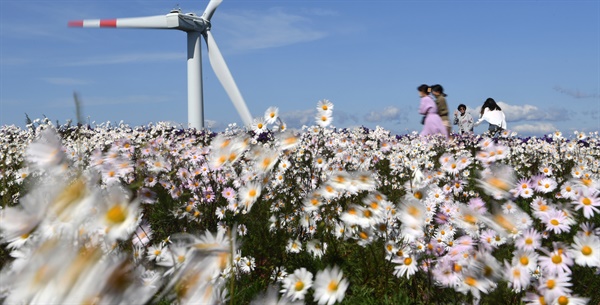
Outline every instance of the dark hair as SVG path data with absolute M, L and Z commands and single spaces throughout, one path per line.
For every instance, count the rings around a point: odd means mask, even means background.
M 457 109 L 460 110 L 462 108 L 464 108 L 466 111 L 467 106 L 466 108 L 466 105 L 462 104 L 459 104 Z
M 424 92 L 422 93 L 428 94 L 429 92 L 430 87 L 428 85 L 424 84 L 421 85 L 417 88 L 419 92 Z
M 432 92 L 437 92 L 441 94 L 439 95 L 445 96 L 443 97 L 447 96 L 444 92 L 444 90 L 442 86 L 438 84 L 436 84 L 432 86 L 431 89 Z
M 481 116 L 483 116 L 483 114 L 486 108 L 487 108 L 491 111 L 498 110 L 502 110 L 497 104 L 494 99 L 490 98 L 487 98 L 482 107 L 480 113 Z

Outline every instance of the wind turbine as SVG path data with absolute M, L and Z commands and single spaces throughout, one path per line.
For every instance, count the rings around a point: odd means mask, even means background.
M 210 31 L 211 27 L 210 19 L 223 0 L 210 0 L 202 16 L 191 13 L 183 14 L 180 9 L 172 10 L 169 14 L 156 16 L 110 19 L 99 19 L 70 21 L 67 26 L 72 27 L 115 28 L 175 29 L 187 32 L 188 110 L 188 127 L 199 129 L 204 127 L 201 48 L 200 36 L 203 36 L 207 44 L 207 51 L 210 63 L 215 73 L 244 122 L 248 127 L 252 122 L 252 117 L 238 88 Z

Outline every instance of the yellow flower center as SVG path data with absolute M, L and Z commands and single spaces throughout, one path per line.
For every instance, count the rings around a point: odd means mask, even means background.
M 249 195 L 252 197 L 256 196 L 257 193 L 255 189 L 253 189 L 249 191 Z
M 455 263 L 453 267 L 454 271 L 456 272 L 460 272 L 462 270 L 462 266 L 456 263 Z
M 466 284 L 470 286 L 475 286 L 477 282 L 478 281 L 474 278 L 469 276 L 467 276 L 464 281 L 465 283 Z
M 512 222 L 505 217 L 504 216 L 497 214 L 499 215 L 495 215 L 494 218 L 495 222 L 505 229 L 506 230 L 510 232 L 512 232 L 516 230 L 516 226 L 512 224 Z
M 569 303 L 569 299 L 565 296 L 560 296 L 557 300 L 559 305 L 567 305 Z
M 590 198 L 586 197 L 584 199 L 583 197 L 582 203 L 587 206 L 591 205 L 592 202 Z
M 489 277 L 493 274 L 493 270 L 490 266 L 486 265 L 484 268 L 484 276 Z
M 127 211 L 123 209 L 120 205 L 115 205 L 107 211 L 106 216 L 107 219 L 111 222 L 116 224 L 117 223 L 121 223 L 125 220 L 127 215 Z
M 420 215 L 419 210 L 414 206 L 409 206 L 407 212 L 412 216 L 416 217 Z
M 507 182 L 503 180 L 495 177 L 492 177 L 487 180 L 487 181 L 491 186 L 502 190 L 508 191 L 510 188 L 510 187 Z
M 423 194 L 421 192 L 415 192 L 414 197 L 420 200 L 421 198 L 422 200 Z
M 465 214 L 463 217 L 463 220 L 471 224 L 475 224 L 477 220 L 473 215 L 469 214 Z
M 304 286 L 304 283 L 302 281 L 298 281 L 297 283 L 296 281 L 294 288 L 296 291 L 300 291 L 303 290 Z
M 528 265 L 529 262 L 528 257 L 524 256 L 520 258 L 520 263 L 523 265 Z
M 406 265 L 410 265 L 412 262 L 412 258 L 408 257 L 404 259 L 404 264 Z
M 552 219 L 550 222 L 551 224 L 555 226 L 559 225 L 559 221 L 555 219 Z
M 555 282 L 553 279 L 550 279 L 548 280 L 546 285 L 548 289 L 552 289 L 554 288 L 556 283 Z
M 554 264 L 560 264 L 562 261 L 562 259 L 560 255 L 553 255 L 551 259 Z
M 591 247 L 586 245 L 587 246 L 583 246 L 581 250 L 582 254 L 586 255 L 587 256 L 591 255 L 592 253 L 592 249 Z
M 543 296 L 539 296 L 539 297 L 538 299 L 540 304 L 543 305 L 547 305 Z
M 334 280 L 330 281 L 330 282 L 327 287 L 328 291 L 331 292 L 337 291 L 338 287 L 338 283 Z

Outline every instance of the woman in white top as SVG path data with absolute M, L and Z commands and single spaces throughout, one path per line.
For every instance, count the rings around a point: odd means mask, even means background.
M 495 136 L 499 131 L 506 129 L 507 125 L 506 124 L 505 116 L 502 110 L 492 98 L 488 98 L 484 103 L 481 109 L 480 118 L 475 124 L 476 127 L 484 121 L 487 121 L 489 124 L 488 130 L 491 136 Z

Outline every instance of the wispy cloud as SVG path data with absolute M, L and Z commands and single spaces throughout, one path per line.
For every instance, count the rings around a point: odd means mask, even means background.
M 166 103 L 172 101 L 172 97 L 168 96 L 142 95 L 129 95 L 131 96 L 114 97 L 116 96 L 107 97 L 103 97 L 93 96 L 89 97 L 85 96 L 81 96 L 82 105 L 85 110 L 86 107 L 107 106 L 111 105 L 142 104 L 146 105 L 149 104 L 153 104 Z M 52 103 L 48 105 L 50 108 L 54 108 L 73 107 L 73 103 L 70 101 L 65 101 L 61 100 L 60 102 Z
M 549 134 L 554 132 L 559 129 L 553 125 L 549 123 L 539 123 L 535 124 L 526 124 L 518 125 L 511 127 L 507 128 L 512 131 L 516 131 L 520 135 L 538 135 Z
M 48 77 L 46 78 L 42 78 L 42 80 L 48 83 L 58 85 L 83 85 L 88 84 L 91 82 L 85 80 L 72 78 L 56 77 Z
M 166 53 L 148 53 L 142 54 L 138 53 L 132 54 L 125 54 L 110 56 L 90 58 L 72 61 L 64 64 L 64 66 L 82 66 L 105 65 L 117 64 L 136 63 L 164 62 L 171 61 L 183 61 L 186 57 L 185 53 L 179 52 L 168 52 Z
M 571 89 L 567 89 L 557 85 L 552 88 L 556 91 L 569 96 L 579 99 L 596 98 L 600 98 L 600 94 L 596 93 L 586 93 L 582 92 L 577 89 L 573 90 Z
M 33 62 L 32 61 L 30 58 L 25 58 L 9 57 L 3 56 L 1 57 L 0 58 L 0 65 L 4 65 L 8 66 L 10 65 L 12 66 L 29 64 Z
M 225 32 L 231 37 L 230 42 L 235 49 L 240 49 L 249 50 L 279 47 L 321 39 L 327 36 L 327 33 L 314 27 L 310 18 L 297 14 L 288 13 L 278 8 L 273 8 L 266 11 L 246 11 L 235 14 L 223 12 L 219 12 L 219 19 L 224 21 L 219 23 L 219 30 Z M 323 14 L 326 12 L 318 12 L 317 13 Z
M 391 121 L 400 120 L 401 116 L 401 112 L 400 108 L 393 106 L 386 106 L 383 110 L 379 111 L 372 111 L 365 115 L 364 116 L 364 120 L 368 122 L 373 122 L 377 123 L 378 122 Z

